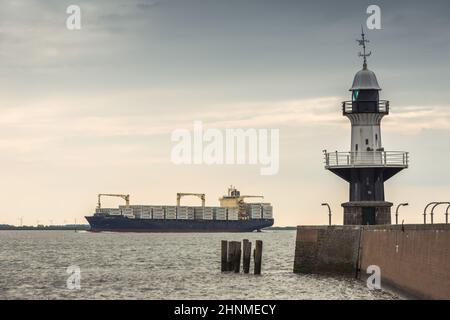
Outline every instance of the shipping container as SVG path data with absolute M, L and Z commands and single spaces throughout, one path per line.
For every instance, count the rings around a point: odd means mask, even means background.
M 188 219 L 195 219 L 195 214 L 193 210 L 192 211 L 191 207 L 187 207 L 187 215 Z
M 239 209 L 237 208 L 227 208 L 227 220 L 238 220 L 239 218 Z
M 273 217 L 273 209 L 271 205 L 269 204 L 263 204 L 262 209 L 262 217 L 265 219 L 272 219 Z
M 203 207 L 190 207 L 193 209 L 194 213 L 194 219 L 200 220 L 203 219 L 203 215 L 204 211 L 203 212 Z
M 176 218 L 182 220 L 187 220 L 188 218 L 188 208 L 185 206 L 177 206 L 176 209 Z
M 250 203 L 246 204 L 246 214 L 252 219 L 261 219 L 262 217 L 262 207 L 261 203 Z
M 177 214 L 166 214 L 165 219 L 170 220 L 175 220 L 177 218 L 176 215 Z
M 214 210 L 214 219 L 217 220 L 227 220 L 227 208 L 223 207 L 215 207 Z

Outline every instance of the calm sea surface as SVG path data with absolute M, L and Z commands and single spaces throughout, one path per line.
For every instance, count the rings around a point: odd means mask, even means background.
M 243 234 L 239 233 L 213 234 L 157 234 L 101 233 L 58 231 L 0 231 L 0 299 L 395 299 L 396 297 L 384 292 L 368 290 L 364 283 L 350 279 L 303 275 L 292 273 L 295 244 L 295 231 L 268 231 L 260 233 Z M 240 241 L 245 238 L 252 240 L 263 239 L 263 268 L 261 276 L 237 274 L 220 274 L 220 240 L 235 240 Z M 69 275 L 66 271 L 69 266 L 78 266 L 81 271 L 81 288 L 77 290 L 69 290 L 66 283 Z

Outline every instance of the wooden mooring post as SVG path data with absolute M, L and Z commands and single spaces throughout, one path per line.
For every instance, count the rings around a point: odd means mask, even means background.
M 261 240 L 256 240 L 256 243 L 254 251 L 254 274 L 257 275 L 261 274 L 262 253 L 262 246 L 263 244 Z
M 226 267 L 226 271 L 231 271 L 233 270 L 234 252 L 234 243 L 233 241 L 229 241 L 228 243 L 227 258 Z
M 243 272 L 246 274 L 248 274 L 250 270 L 251 251 L 251 243 L 248 239 L 244 239 L 243 242 Z
M 221 243 L 221 272 L 225 272 L 228 271 L 228 266 L 227 262 L 228 254 L 228 241 L 224 240 L 222 240 Z
M 240 242 L 234 241 L 229 241 L 228 244 L 226 263 L 226 270 L 224 271 L 230 271 L 239 272 L 240 268 L 240 257 L 241 253 Z M 223 256 L 225 254 L 223 250 L 222 251 Z M 222 245 L 224 245 L 223 242 Z
M 239 273 L 240 272 L 241 254 L 241 242 L 235 241 L 235 246 L 234 248 L 235 252 L 234 257 L 233 270 L 235 273 Z
M 247 239 L 243 239 L 241 247 L 241 242 L 237 241 L 231 241 L 221 240 L 221 272 L 228 272 L 230 271 L 236 273 L 240 273 L 241 257 L 242 256 L 243 263 L 243 272 L 247 274 L 250 272 L 251 250 L 252 246 L 251 242 Z M 262 254 L 262 241 L 257 239 L 255 248 L 253 252 L 254 260 L 254 274 L 261 274 Z

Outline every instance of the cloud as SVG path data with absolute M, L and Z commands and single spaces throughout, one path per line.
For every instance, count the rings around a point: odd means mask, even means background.
M 143 10 L 147 10 L 151 9 L 156 6 L 162 3 L 162 1 L 158 0 L 149 0 L 151 1 L 141 2 L 137 3 L 136 6 L 138 9 Z
M 56 136 L 91 137 L 154 136 L 169 134 L 173 129 L 191 127 L 194 120 L 202 120 L 206 126 L 217 128 L 237 127 L 241 128 L 295 127 L 308 130 L 312 127 L 328 126 L 347 127 L 349 124 L 340 111 L 340 99 L 336 97 L 323 97 L 319 98 L 264 102 L 250 102 L 202 105 L 183 109 L 179 108 L 167 110 L 153 106 L 162 103 L 160 95 L 176 94 L 178 92 L 166 93 L 142 91 L 108 93 L 103 96 L 97 95 L 75 98 L 56 97 L 52 102 L 52 97 L 33 102 L 22 108 L 7 108 L 0 111 L 0 124 L 8 137 L 19 128 L 21 133 L 28 133 L 33 137 L 49 134 Z M 391 109 L 391 113 L 383 122 L 384 130 L 406 134 L 417 134 L 421 130 L 430 128 L 435 129 L 450 130 L 450 106 L 403 106 Z M 131 95 L 137 104 L 136 109 L 131 106 L 123 107 Z M 184 101 L 177 101 L 182 105 Z
M 70 98 L 65 99 L 60 97 L 53 101 L 46 99 L 31 104 L 21 108 L 7 108 L 0 111 L 0 124 L 4 130 L 18 130 L 27 131 L 34 136 L 49 133 L 73 136 L 96 136 L 103 137 L 126 136 L 144 136 L 168 134 L 176 128 L 190 126 L 194 120 L 201 120 L 207 125 L 219 128 L 234 127 L 256 127 L 295 126 L 299 125 L 310 126 L 319 124 L 330 125 L 336 123 L 336 112 L 332 110 L 339 104 L 335 97 L 289 101 L 220 104 L 209 106 L 201 106 L 191 109 L 180 110 L 175 113 L 165 111 L 156 113 L 149 108 L 136 113 L 129 106 L 124 113 L 122 104 L 124 96 L 134 95 L 135 100 L 144 100 L 136 97 L 136 92 L 130 93 L 122 93 L 116 94 L 112 93 L 106 97 L 92 96 L 74 100 Z M 151 99 L 152 95 L 144 91 L 142 95 Z M 149 106 L 155 102 L 148 101 Z M 101 105 L 95 105 L 97 101 Z
M 291 129 L 291 135 L 313 135 L 320 131 L 338 129 L 347 132 L 349 128 L 349 122 L 340 112 L 340 97 L 331 97 L 263 102 L 209 103 L 191 102 L 189 107 L 183 108 L 186 102 L 183 98 L 175 98 L 181 92 L 160 90 L 134 90 L 126 91 L 72 96 L 56 95 L 28 101 L 25 105 L 7 106 L 0 110 L 0 151 L 9 158 L 31 161 L 35 159 L 51 161 L 58 154 L 58 159 L 66 161 L 79 158 L 76 154 L 103 152 L 109 155 L 114 154 L 126 158 L 130 155 L 138 154 L 144 158 L 157 157 L 154 150 L 171 148 L 168 138 L 173 130 L 183 128 L 192 129 L 194 120 L 201 120 L 206 128 L 270 128 Z M 399 133 L 406 136 L 420 134 L 421 130 L 430 129 L 450 130 L 450 106 L 397 106 L 383 122 L 383 131 Z M 166 108 L 169 103 L 172 107 Z
M 415 135 L 426 129 L 445 130 L 450 130 L 450 106 L 442 106 L 401 106 L 391 109 L 391 115 L 387 117 L 384 126 L 388 131 L 401 133 L 407 135 Z

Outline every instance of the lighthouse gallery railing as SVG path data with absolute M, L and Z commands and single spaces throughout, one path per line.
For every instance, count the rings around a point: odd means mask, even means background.
M 360 166 L 364 167 L 371 166 L 395 166 L 408 167 L 408 152 L 398 151 L 375 151 L 353 152 L 328 152 L 324 151 L 325 163 L 325 167 L 339 167 Z

